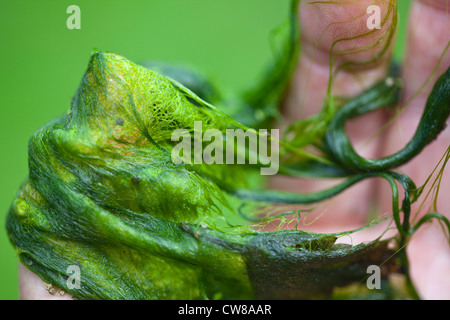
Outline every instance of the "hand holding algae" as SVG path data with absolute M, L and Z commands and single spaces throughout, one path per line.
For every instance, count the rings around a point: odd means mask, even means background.
M 310 141 L 321 148 L 320 157 L 302 149 L 308 145 L 300 134 L 289 140 L 262 133 L 277 117 L 284 90 L 296 65 L 298 50 L 297 1 L 292 1 L 282 54 L 274 60 L 267 76 L 253 89 L 244 94 L 237 107 L 226 109 L 237 100 L 228 101 L 204 79 L 188 73 L 192 82 L 176 81 L 183 71 L 160 66 L 145 68 L 113 53 L 97 52 L 92 55 L 87 71 L 67 113 L 44 126 L 34 134 L 29 143 L 29 176 L 12 204 L 7 221 L 8 235 L 22 263 L 47 282 L 81 299 L 245 299 L 330 298 L 335 288 L 361 282 L 369 265 L 382 265 L 392 270 L 403 267 L 407 277 L 411 297 L 417 297 L 409 277 L 405 245 L 417 228 L 430 219 L 440 219 L 450 229 L 449 220 L 436 212 L 428 214 L 412 227 L 409 219 L 411 203 L 417 200 L 421 192 L 410 178 L 390 170 L 412 159 L 442 130 L 450 111 L 450 70 L 441 76 L 430 96 L 416 134 L 404 150 L 388 158 L 367 160 L 354 153 L 344 129 L 344 121 L 378 108 L 397 104 L 400 90 L 398 81 L 382 81 L 338 108 L 326 108 L 326 116 L 314 118 L 316 136 Z M 386 178 L 392 188 L 393 218 L 398 231 L 397 237 L 352 246 L 334 244 L 338 238 L 352 233 L 321 234 L 294 230 L 259 232 L 252 227 L 256 217 L 241 212 L 246 205 L 310 204 L 329 199 L 364 179 L 374 177 Z M 271 168 L 289 176 L 328 177 L 346 177 L 345 181 L 328 189 L 309 194 L 299 194 L 261 189 L 260 170 Z M 254 139 L 269 136 L 265 158 L 243 143 L 232 149 L 239 161 L 230 165 L 211 160 L 230 140 L 226 130 L 238 130 L 254 133 Z M 179 144 L 182 137 L 194 135 L 216 137 L 215 150 L 198 161 L 198 149 L 204 157 L 204 138 L 197 147 Z M 68 266 L 78 266 L 83 280 L 77 288 L 67 286 Z M 268 151 L 276 152 L 280 151 L 280 162 L 267 162 Z M 397 181 L 404 190 L 404 198 L 400 207 Z M 394 239 L 396 248 L 387 247 Z M 286 157 L 297 161 L 283 162 Z

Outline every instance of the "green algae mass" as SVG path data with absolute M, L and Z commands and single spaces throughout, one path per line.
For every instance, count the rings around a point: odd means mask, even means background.
M 170 133 L 177 128 L 191 128 L 194 120 L 199 119 L 208 127 L 227 128 L 224 118 L 207 108 L 199 107 L 165 77 L 114 54 L 98 52 L 92 56 L 89 67 L 68 113 L 43 127 L 31 139 L 29 146 L 29 178 L 20 191 L 10 211 L 7 226 L 10 238 L 22 262 L 45 281 L 61 288 L 79 299 L 232 299 L 312 297 L 330 294 L 334 285 L 343 285 L 363 279 L 370 253 L 378 258 L 369 263 L 381 263 L 382 255 L 372 253 L 385 251 L 385 242 L 376 242 L 354 246 L 332 246 L 339 235 L 324 235 L 298 231 L 264 232 L 221 226 L 220 221 L 239 217 L 229 195 L 209 179 L 214 171 L 217 178 L 245 187 L 251 183 L 239 166 L 228 167 L 226 173 L 201 166 L 173 165 L 170 156 Z M 75 264 L 81 269 L 81 288 L 67 288 L 68 268 Z

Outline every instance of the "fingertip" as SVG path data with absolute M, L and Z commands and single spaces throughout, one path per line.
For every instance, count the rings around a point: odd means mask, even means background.
M 360 0 L 362 1 L 340 2 L 321 1 L 307 2 L 301 2 L 300 9 L 300 23 L 302 39 L 305 54 L 309 55 L 319 63 L 328 65 L 330 52 L 333 51 L 334 58 L 341 62 L 355 62 L 359 64 L 358 68 L 372 68 L 373 64 L 360 64 L 371 60 L 383 50 L 390 38 L 395 15 L 397 2 L 389 0 L 378 1 L 376 6 L 372 0 Z M 370 21 L 378 21 L 378 26 L 370 25 Z M 379 12 L 371 11 L 372 6 L 379 8 Z M 375 64 L 380 62 L 376 60 Z
M 350 97 L 355 96 L 374 83 L 386 76 L 390 63 L 394 30 L 393 25 L 396 14 L 396 2 L 391 0 L 381 0 L 377 2 L 380 8 L 380 16 L 381 22 L 380 29 L 369 29 L 368 20 L 371 16 L 367 10 L 375 2 L 367 0 L 360 1 L 340 2 L 321 1 L 301 2 L 299 9 L 302 49 L 299 62 L 283 109 L 286 119 L 292 121 L 318 113 L 322 106 L 327 93 L 330 74 L 330 52 L 333 58 L 333 72 L 338 67 L 343 67 L 333 80 L 332 91 L 333 96 Z

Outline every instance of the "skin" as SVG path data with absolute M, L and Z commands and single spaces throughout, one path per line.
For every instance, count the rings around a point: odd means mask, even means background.
M 419 89 L 432 72 L 450 38 L 450 14 L 446 12 L 449 0 L 414 0 L 409 21 L 408 42 L 402 72 L 404 87 L 403 101 L 407 101 L 415 94 L 406 111 L 401 114 L 395 122 L 368 144 L 367 140 L 394 114 L 384 111 L 371 113 L 349 123 L 347 129 L 356 150 L 364 157 L 382 157 L 400 150 L 414 133 L 435 77 L 416 95 Z M 352 17 L 364 15 L 367 7 L 374 1 L 359 0 L 337 7 L 311 5 L 306 2 L 301 3 L 300 25 L 302 31 L 303 51 L 283 108 L 284 116 L 289 122 L 319 112 L 326 93 L 329 74 L 329 53 L 332 43 L 337 39 L 367 32 L 366 16 L 343 27 L 338 24 L 329 26 L 321 39 L 321 34 L 332 21 L 346 21 Z M 333 212 L 319 217 L 309 217 L 309 222 L 317 218 L 312 226 L 303 221 L 302 229 L 318 232 L 338 232 L 357 228 L 366 224 L 370 210 L 378 212 L 390 212 L 392 204 L 390 190 L 385 181 L 371 179 L 358 184 L 323 205 L 322 212 L 331 206 Z M 450 278 L 446 275 L 450 267 L 450 250 L 441 228 L 434 222 L 423 227 L 412 239 L 408 248 L 412 278 L 422 299 L 450 299 Z M 336 79 L 333 94 L 339 96 L 353 96 L 385 76 L 389 61 L 389 52 L 374 63 L 340 73 Z M 419 187 L 423 184 L 450 144 L 450 130 L 447 129 L 417 157 L 399 169 L 411 177 Z M 346 49 L 371 46 L 379 40 L 388 25 L 369 37 L 342 42 L 334 48 L 337 65 L 350 60 L 363 61 L 377 55 L 382 47 L 378 46 L 354 55 L 345 55 Z M 51 295 L 42 280 L 20 264 L 19 269 L 20 299 L 71 299 L 70 295 Z M 276 177 L 271 180 L 271 187 L 275 189 L 300 192 L 311 192 L 335 184 L 335 181 L 321 180 L 307 180 Z M 442 180 L 438 208 L 440 213 L 450 218 L 450 206 L 443 195 L 450 193 L 450 174 L 447 170 Z M 369 239 L 383 231 L 386 226 L 381 225 L 373 230 L 353 236 L 353 244 Z M 446 53 L 437 74 L 440 74 L 450 66 L 450 54 Z M 388 1 L 382 0 L 377 3 L 385 14 Z M 322 8 L 335 8 L 328 11 Z
M 302 36 L 306 46 L 300 58 L 299 66 L 285 106 L 285 114 L 288 119 L 295 119 L 319 112 L 326 93 L 329 67 L 327 59 L 333 38 L 338 38 L 340 33 L 338 29 L 328 29 L 328 35 L 318 44 L 318 49 L 314 46 L 324 27 L 331 22 L 322 16 L 318 8 L 302 2 L 301 25 L 303 32 Z M 427 1 L 417 0 L 413 2 L 409 22 L 408 40 L 402 72 L 404 87 L 403 101 L 408 101 L 418 90 L 430 75 L 435 67 L 450 38 L 450 17 L 446 10 L 449 2 L 445 0 Z M 376 139 L 367 144 L 367 140 L 394 114 L 384 111 L 371 113 L 351 122 L 346 129 L 358 153 L 365 157 L 376 158 L 389 155 L 401 149 L 413 135 L 436 77 L 432 77 L 429 83 L 411 102 L 405 112 Z M 408 249 L 412 277 L 420 296 L 425 299 L 450 299 L 450 280 L 446 275 L 450 267 L 450 252 L 447 241 L 437 223 L 425 225 L 412 239 Z M 372 179 L 352 187 L 323 207 L 323 209 L 333 210 L 305 228 L 315 232 L 344 231 L 365 225 L 368 220 L 367 215 L 376 203 L 376 212 L 391 212 L 391 193 L 385 181 Z M 418 187 L 423 184 L 450 144 L 450 132 L 447 128 L 441 135 L 418 156 L 410 162 L 399 169 L 412 178 Z M 336 86 L 332 89 L 335 95 L 350 96 L 362 91 L 366 87 L 384 76 L 389 60 L 381 59 L 378 63 L 366 68 L 356 69 L 353 75 L 345 71 L 336 80 Z M 304 183 L 299 180 L 275 178 L 271 187 L 290 191 L 309 192 L 337 183 L 330 181 L 317 180 Z M 440 197 L 436 208 L 444 215 L 450 217 L 450 207 L 445 195 L 450 193 L 450 175 L 447 169 L 441 184 Z M 356 13 L 362 14 L 372 1 L 359 1 L 348 10 L 332 14 L 334 19 L 341 21 L 347 19 Z M 369 239 L 383 230 L 385 226 L 380 227 L 353 238 L 353 244 Z M 450 66 L 450 55 L 447 51 L 437 74 L 441 74 Z M 366 59 L 377 54 L 380 49 L 376 47 L 357 58 Z M 363 18 L 360 25 L 353 25 L 353 30 L 360 33 L 366 25 Z M 387 1 L 382 1 L 380 5 L 383 15 Z M 346 44 L 351 47 L 360 44 L 353 40 Z M 374 43 L 380 38 L 374 37 L 365 41 Z M 338 58 L 336 63 L 345 62 L 347 57 Z M 341 48 L 337 47 L 336 54 L 342 53 Z M 321 28 L 312 28 L 319 23 Z M 365 79 L 363 84 L 357 78 Z M 309 73 L 309 79 L 304 75 Z

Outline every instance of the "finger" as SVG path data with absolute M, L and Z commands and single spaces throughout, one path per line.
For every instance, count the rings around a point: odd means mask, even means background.
M 59 289 L 49 285 L 44 282 L 35 274 L 21 264 L 19 264 L 19 294 L 21 300 L 72 300 L 72 296 L 68 294 L 63 292 Z
M 427 98 L 437 77 L 443 73 L 450 65 L 450 52 L 442 55 L 450 39 L 450 24 L 449 7 L 450 1 L 446 0 L 413 1 L 409 22 L 409 31 L 405 62 L 403 67 L 404 91 L 403 101 L 408 104 L 400 116 L 394 121 L 385 135 L 384 155 L 392 154 L 405 146 L 414 134 L 426 103 Z M 412 278 L 422 298 L 429 299 L 450 299 L 450 278 L 443 276 L 450 267 L 450 250 L 448 250 L 448 242 L 441 227 L 436 222 L 428 226 L 423 227 L 412 239 L 408 248 Z M 418 187 L 423 185 L 447 149 L 450 144 L 450 130 L 447 129 L 419 155 L 400 169 L 414 181 Z M 440 213 L 450 218 L 450 207 L 447 196 L 450 192 L 450 173 L 448 169 L 444 171 L 440 186 L 440 195 L 437 202 L 437 208 Z M 412 209 L 412 214 L 420 216 L 433 209 L 431 196 L 420 212 L 419 209 L 422 204 L 423 195 Z M 390 205 L 390 191 L 380 185 L 380 201 L 386 210 Z M 423 194 L 427 193 L 428 188 Z
M 383 0 L 374 2 L 380 7 L 381 29 L 368 29 L 368 20 L 372 14 L 367 14 L 368 8 L 374 1 L 364 0 L 362 1 L 316 1 L 312 2 L 302 1 L 300 7 L 300 21 L 302 49 L 299 62 L 283 110 L 285 121 L 290 122 L 307 117 L 320 111 L 327 94 L 330 72 L 330 53 L 333 58 L 333 71 L 343 64 L 347 66 L 339 72 L 333 81 L 332 92 L 333 96 L 353 97 L 378 80 L 386 76 L 390 61 L 391 39 L 396 9 L 396 1 Z M 318 231 L 331 223 L 337 232 L 360 226 L 366 222 L 374 196 L 374 180 L 367 180 L 346 190 L 341 196 L 332 199 L 323 209 L 317 209 L 318 214 L 327 211 L 321 218 L 309 226 L 302 226 L 306 229 Z M 382 124 L 384 120 L 382 113 L 372 113 L 348 124 L 347 131 L 356 150 L 363 156 L 372 158 L 378 155 L 380 146 L 376 143 L 361 147 L 367 140 Z M 319 180 L 303 180 L 274 177 L 271 184 L 273 188 L 305 193 L 321 190 L 337 183 L 337 181 Z
M 330 69 L 330 52 L 333 58 L 334 70 L 341 65 L 352 62 L 357 64 L 350 65 L 338 74 L 333 84 L 333 94 L 339 96 L 354 96 L 379 79 L 385 76 L 390 60 L 390 45 L 388 51 L 384 52 L 388 43 L 394 15 L 396 9 L 395 1 L 384 0 L 376 2 L 381 10 L 380 17 L 382 22 L 381 29 L 368 29 L 368 21 L 371 15 L 366 13 L 369 7 L 374 4 L 374 0 L 363 0 L 361 1 L 343 1 L 331 2 L 327 1 L 301 2 L 300 7 L 301 51 L 299 63 L 293 81 L 285 109 L 286 119 L 291 121 L 317 113 L 321 107 L 327 91 Z
M 413 2 L 409 22 L 409 33 L 405 61 L 403 69 L 404 94 L 403 99 L 406 105 L 402 113 L 390 126 L 385 136 L 386 143 L 382 154 L 387 155 L 396 152 L 405 146 L 410 140 L 415 132 L 425 106 L 427 99 L 436 80 L 444 71 L 450 67 L 450 50 L 444 52 L 450 40 L 450 0 L 418 0 Z M 450 144 L 450 130 L 445 129 L 435 141 L 426 147 L 424 151 L 400 169 L 405 173 L 410 176 L 417 185 L 421 186 L 427 179 L 447 149 Z M 442 208 L 444 213 L 450 211 L 447 199 L 441 196 L 438 200 L 438 207 Z M 443 190 L 450 191 L 450 179 L 443 177 L 441 185 Z M 388 194 L 383 197 L 383 202 L 387 203 Z

